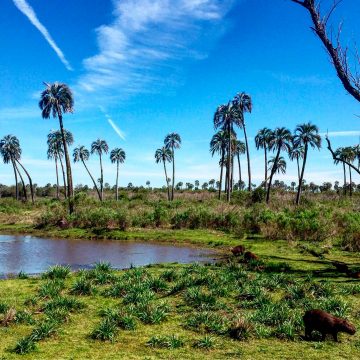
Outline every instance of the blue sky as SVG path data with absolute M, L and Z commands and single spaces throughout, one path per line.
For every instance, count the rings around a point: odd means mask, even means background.
M 130 181 L 137 185 L 144 185 L 147 180 L 158 186 L 164 183 L 163 167 L 154 163 L 154 154 L 168 132 L 179 132 L 183 141 L 182 148 L 176 153 L 177 181 L 192 182 L 197 179 L 203 181 L 218 177 L 218 159 L 210 156 L 208 148 L 209 141 L 214 132 L 212 118 L 217 106 L 226 102 L 241 90 L 251 94 L 254 104 L 253 113 L 246 116 L 254 181 L 258 183 L 263 177 L 263 154 L 255 149 L 253 138 L 261 127 L 285 126 L 293 130 L 298 123 L 315 122 L 323 133 L 329 131 L 334 147 L 358 143 L 360 132 L 359 104 L 344 91 L 319 41 L 311 32 L 308 14 L 300 7 L 287 0 L 143 0 L 52 0 L 45 3 L 41 0 L 2 0 L 0 15 L 0 94 L 0 135 L 13 134 L 19 138 L 23 151 L 23 161 L 38 184 L 55 183 L 54 163 L 46 159 L 46 136 L 50 130 L 58 127 L 57 119 L 43 120 L 38 105 L 42 82 L 64 81 L 72 88 L 75 98 L 75 112 L 64 117 L 65 127 L 74 133 L 75 144 L 90 147 L 91 142 L 100 137 L 107 140 L 110 148 L 121 147 L 126 151 L 127 159 L 120 171 L 120 185 L 125 187 Z M 342 180 L 341 166 L 335 167 L 326 148 L 310 152 L 305 180 L 318 182 Z M 360 3 L 350 0 L 344 0 L 333 18 L 334 24 L 343 19 L 343 41 L 351 45 L 360 37 Z M 75 183 L 90 184 L 90 180 L 80 164 L 74 164 L 73 168 Z M 11 167 L 0 163 L 0 183 L 9 184 L 13 182 Z M 115 183 L 115 166 L 105 161 L 105 182 Z M 295 166 L 288 161 L 288 173 L 278 179 L 289 182 L 296 179 Z M 93 156 L 88 164 L 95 177 L 99 176 L 98 159 Z M 243 169 L 247 162 L 243 156 Z

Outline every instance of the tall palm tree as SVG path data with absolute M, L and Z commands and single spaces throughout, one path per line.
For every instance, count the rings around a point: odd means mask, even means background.
M 244 142 L 235 139 L 234 148 L 234 156 L 236 156 L 238 161 L 239 179 L 238 183 L 239 189 L 239 191 L 241 186 L 242 180 L 241 170 L 240 155 L 245 153 L 246 151 L 246 146 Z
M 309 144 L 313 149 L 315 148 L 320 149 L 321 145 L 321 137 L 319 134 L 319 130 L 317 126 L 313 124 L 309 123 L 305 123 L 297 126 L 295 130 L 295 134 L 293 138 L 293 143 L 295 147 L 299 148 L 304 145 L 304 157 L 299 182 L 296 199 L 296 205 L 299 205 L 301 193 L 302 185 L 307 158 Z
M 56 82 L 52 84 L 45 83 L 46 89 L 41 93 L 41 97 L 39 102 L 39 106 L 42 111 L 42 117 L 45 119 L 49 119 L 52 114 L 53 118 L 58 118 L 59 122 L 60 130 L 62 137 L 62 141 L 65 158 L 67 178 L 67 192 L 69 203 L 69 212 L 73 213 L 73 187 L 71 167 L 70 161 L 63 124 L 63 114 L 68 112 L 72 113 L 73 111 L 74 102 L 73 95 L 70 89 L 66 84 Z
M 300 169 L 300 159 L 303 159 L 304 157 L 304 153 L 305 151 L 303 146 L 300 146 L 298 147 L 293 144 L 289 152 L 289 157 L 291 161 L 292 161 L 296 160 L 297 164 L 298 180 L 299 182 L 300 180 L 300 174 L 301 176 Z
M 98 139 L 92 143 L 91 146 L 91 154 L 93 154 L 95 153 L 99 155 L 100 163 L 101 176 L 100 177 L 100 187 L 101 201 L 103 201 L 103 172 L 102 159 L 102 155 L 103 153 L 107 154 L 108 152 L 108 145 L 105 140 Z
M 86 161 L 89 159 L 90 154 L 88 150 L 83 146 L 78 146 L 80 147 L 75 148 L 73 152 L 73 159 L 75 163 L 80 161 L 82 162 L 92 181 L 96 190 L 100 201 L 101 201 L 101 195 L 97 185 L 85 162 Z
M 53 148 L 50 152 L 56 152 L 57 158 L 60 162 L 62 173 L 64 186 L 64 190 L 65 198 L 67 198 L 67 190 L 65 173 L 62 159 L 64 155 L 63 142 L 62 137 L 62 133 L 58 130 L 54 131 L 50 131 L 50 132 L 47 137 L 48 138 L 47 142 L 48 146 L 48 149 Z M 65 141 L 68 146 L 72 145 L 74 141 L 73 134 L 69 131 L 65 129 L 64 130 Z
M 280 174 L 280 173 L 285 174 L 286 172 L 287 165 L 285 160 L 284 157 L 280 156 L 277 161 L 276 166 L 275 163 L 275 157 L 272 157 L 268 162 L 270 172 L 274 167 L 274 172 Z
M 264 149 L 265 170 L 264 184 L 264 186 L 265 190 L 267 186 L 267 182 L 268 174 L 267 176 L 268 166 L 267 153 L 268 149 L 269 141 L 271 137 L 271 132 L 272 132 L 269 128 L 263 127 L 265 128 L 260 129 L 255 137 L 255 143 L 257 150 L 262 149 Z
M 167 135 L 164 140 L 165 147 L 170 150 L 171 150 L 172 158 L 173 171 L 172 174 L 172 183 L 171 200 L 174 200 L 174 194 L 175 174 L 175 165 L 174 150 L 180 148 L 181 144 L 181 138 L 179 134 L 174 132 Z
M 224 159 L 226 154 L 227 140 L 227 135 L 225 131 L 220 130 L 215 134 L 213 136 L 210 142 L 210 151 L 213 157 L 215 153 L 219 153 L 221 158 L 220 161 L 220 178 L 219 180 L 220 184 L 218 193 L 218 197 L 220 200 L 221 196 L 222 187 L 223 169 Z
M 266 203 L 269 203 L 271 186 L 272 180 L 278 165 L 277 165 L 280 155 L 280 151 L 289 151 L 291 147 L 292 136 L 290 131 L 283 127 L 277 128 L 272 132 L 272 135 L 269 141 L 269 149 L 273 151 L 277 151 L 271 171 L 267 192 L 266 199 Z
M 116 185 L 116 201 L 118 201 L 118 183 L 119 165 L 120 163 L 124 163 L 126 156 L 125 151 L 121 148 L 116 148 L 112 150 L 110 154 L 110 159 L 112 163 L 116 163 L 117 165 Z
M 342 161 L 347 159 L 344 157 L 346 157 L 345 152 L 343 147 L 338 147 L 340 148 L 336 149 L 334 155 L 335 153 L 336 158 L 340 159 Z M 342 162 L 343 166 L 344 181 L 343 190 L 345 196 L 346 194 L 346 171 L 345 164 L 346 163 Z M 334 160 L 334 163 L 337 164 L 341 161 L 336 160 Z
M 167 188 L 168 197 L 168 201 L 170 201 L 171 198 L 170 197 L 169 180 L 167 174 L 166 166 L 166 162 L 170 162 L 173 160 L 172 155 L 172 153 L 170 149 L 167 149 L 164 145 L 164 147 L 157 149 L 155 153 L 155 159 L 156 163 L 163 162 L 165 177 Z
M 245 140 L 246 152 L 247 156 L 248 176 L 248 191 L 252 191 L 251 182 L 251 168 L 249 150 L 247 135 L 246 129 L 245 118 L 244 113 L 249 112 L 247 113 L 251 113 L 253 104 L 252 105 L 252 100 L 250 96 L 244 92 L 241 92 L 234 97 L 233 103 L 235 107 L 241 115 L 240 119 L 241 123 L 240 127 L 243 129 Z

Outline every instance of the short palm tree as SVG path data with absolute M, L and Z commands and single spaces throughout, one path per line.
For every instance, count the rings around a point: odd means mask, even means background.
M 295 134 L 293 138 L 293 143 L 295 147 L 299 148 L 303 146 L 304 148 L 304 156 L 301 173 L 300 175 L 299 182 L 296 199 L 296 205 L 299 205 L 300 201 L 301 192 L 302 186 L 302 182 L 304 177 L 304 173 L 307 159 L 309 145 L 310 147 L 320 149 L 321 145 L 321 137 L 319 134 L 319 130 L 317 126 L 313 124 L 309 123 L 305 123 L 297 126 L 295 130 Z
M 119 168 L 119 164 L 124 162 L 126 158 L 126 156 L 125 151 L 121 148 L 116 148 L 112 150 L 110 154 L 110 159 L 112 163 L 116 163 L 117 165 L 116 185 L 116 201 L 118 201 L 118 182 Z
M 252 100 L 250 96 L 244 92 L 241 92 L 234 97 L 233 103 L 235 107 L 241 115 L 240 120 L 240 126 L 243 130 L 245 139 L 246 152 L 247 156 L 248 176 L 248 191 L 252 191 L 251 180 L 251 168 L 249 150 L 247 134 L 246 129 L 245 118 L 244 113 L 249 112 L 247 113 L 251 113 L 253 104 L 252 105 Z
M 336 158 L 340 159 L 340 161 L 338 160 L 334 160 L 334 163 L 337 164 L 341 161 L 343 165 L 343 170 L 344 180 L 343 191 L 345 196 L 346 194 L 346 171 L 345 162 L 342 162 L 346 160 L 345 155 L 345 153 L 344 148 L 340 147 L 339 148 L 335 150 L 335 154 Z
M 67 193 L 69 201 L 69 212 L 73 213 L 73 187 L 71 167 L 70 161 L 63 124 L 63 113 L 72 113 L 74 104 L 73 95 L 69 87 L 65 84 L 56 82 L 52 84 L 45 83 L 46 87 L 44 91 L 41 93 L 41 97 L 39 102 L 39 106 L 42 111 L 42 116 L 44 119 L 48 119 L 52 116 L 54 118 L 58 117 L 62 141 L 65 158 L 67 178 Z
M 221 158 L 220 159 L 220 179 L 219 181 L 220 183 L 218 191 L 218 197 L 220 200 L 221 196 L 222 187 L 223 169 L 224 160 L 226 153 L 227 143 L 228 139 L 227 135 L 225 131 L 220 130 L 215 134 L 213 136 L 210 142 L 210 151 L 213 157 L 215 153 L 219 153 Z
M 285 174 L 286 172 L 287 165 L 285 160 L 284 157 L 280 156 L 277 161 L 276 166 L 275 163 L 275 157 L 272 157 L 268 162 L 270 172 L 274 167 L 274 173 L 276 173 L 281 174 L 279 173 Z M 275 168 L 274 166 L 275 164 Z
M 239 190 L 241 187 L 242 179 L 241 166 L 240 159 L 240 155 L 245 154 L 246 150 L 246 146 L 244 142 L 235 139 L 234 148 L 234 156 L 236 156 L 238 161 L 239 179 L 238 184 Z
M 171 197 L 170 198 L 169 180 L 167 174 L 166 166 L 166 162 L 171 162 L 172 160 L 172 153 L 170 149 L 167 149 L 164 145 L 164 147 L 157 149 L 155 153 L 155 159 L 156 163 L 158 163 L 162 162 L 164 167 L 165 177 L 167 188 L 168 197 L 168 201 L 170 201 Z
M 268 163 L 267 156 L 269 141 L 271 137 L 271 130 L 268 128 L 264 127 L 263 129 L 260 129 L 255 137 L 255 143 L 257 150 L 262 149 L 264 149 L 265 170 L 264 179 L 264 188 L 266 189 L 268 174 L 267 176 L 268 167 Z
M 89 159 L 90 154 L 88 150 L 83 146 L 78 146 L 80 147 L 75 148 L 73 152 L 73 159 L 75 163 L 80 161 L 82 162 L 92 181 L 96 190 L 100 201 L 101 201 L 101 195 L 97 185 L 85 162 Z
M 300 180 L 300 174 L 301 176 L 300 169 L 300 159 L 303 159 L 304 157 L 304 148 L 305 147 L 301 146 L 298 147 L 293 144 L 289 152 L 289 157 L 291 161 L 292 161 L 296 160 L 297 164 L 298 180 L 299 182 Z
M 98 139 L 92 143 L 91 146 L 91 154 L 95 154 L 94 153 L 98 154 L 100 161 L 100 168 L 101 172 L 100 179 L 100 189 L 101 199 L 99 200 L 103 201 L 103 181 L 104 183 L 103 174 L 102 155 L 103 153 L 107 154 L 108 152 L 108 145 L 105 140 Z
M 344 159 L 345 160 L 349 163 L 351 164 L 355 161 L 356 157 L 356 153 L 353 147 L 350 146 L 348 147 L 343 148 L 343 153 L 342 155 Z M 352 174 L 350 165 L 348 165 L 349 175 L 349 195 L 352 196 Z
M 59 198 L 59 184 L 58 167 L 58 163 L 59 155 L 58 150 L 55 145 L 55 144 L 51 142 L 49 144 L 49 140 L 48 139 L 48 144 L 47 157 L 49 160 L 53 160 L 55 161 L 56 179 L 57 185 L 56 196 L 58 200 Z
M 272 133 L 271 137 L 269 141 L 269 149 L 276 152 L 276 154 L 270 176 L 269 181 L 266 198 L 266 203 L 269 203 L 271 186 L 272 180 L 276 170 L 277 170 L 277 166 L 281 151 L 289 151 L 291 147 L 292 136 L 289 130 L 283 127 L 279 128 L 276 128 Z
M 166 148 L 170 150 L 171 150 L 172 158 L 173 171 L 172 174 L 172 183 L 171 196 L 171 200 L 174 200 L 174 194 L 175 174 L 175 165 L 174 150 L 180 148 L 181 144 L 181 138 L 179 134 L 175 133 L 170 133 L 165 137 L 164 142 Z

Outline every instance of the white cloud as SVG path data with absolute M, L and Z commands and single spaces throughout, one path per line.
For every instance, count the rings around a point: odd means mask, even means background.
M 179 61 L 186 59 L 196 59 L 204 57 L 208 43 L 218 36 L 222 29 L 220 25 L 215 31 L 214 25 L 219 24 L 218 20 L 222 19 L 226 14 L 234 0 L 113 0 L 114 6 L 114 18 L 111 24 L 103 25 L 96 29 L 97 40 L 99 52 L 83 61 L 86 72 L 79 80 L 79 87 L 90 92 L 109 90 L 108 95 L 114 95 L 114 88 L 117 95 L 122 96 L 137 92 L 148 92 L 159 91 L 159 86 L 176 84 L 179 67 Z
M 360 136 L 360 131 L 354 130 L 352 131 L 331 131 L 327 133 L 323 133 L 320 135 L 324 136 L 328 135 L 330 137 L 328 138 L 335 137 L 345 137 Z
M 73 70 L 70 64 L 61 50 L 57 45 L 46 28 L 39 20 L 35 12 L 31 6 L 24 0 L 13 0 L 15 5 L 29 20 L 39 31 L 55 52 L 61 61 L 65 66 L 69 70 Z

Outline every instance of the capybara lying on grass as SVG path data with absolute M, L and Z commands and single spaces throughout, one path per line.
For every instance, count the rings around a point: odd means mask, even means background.
M 354 335 L 356 331 L 355 327 L 351 323 L 344 319 L 336 317 L 322 310 L 317 309 L 313 310 L 307 310 L 303 318 L 305 326 L 305 339 L 311 339 L 312 331 L 316 330 L 322 334 L 322 340 L 324 341 L 327 334 L 332 334 L 334 341 L 338 341 L 337 336 L 338 332 L 344 332 L 349 334 Z
M 245 252 L 244 256 L 244 260 L 248 262 L 248 261 L 255 260 L 259 260 L 258 256 L 253 253 L 249 251 L 248 251 L 246 252 Z
M 238 245 L 231 249 L 232 254 L 235 255 L 235 256 L 244 254 L 245 250 L 245 247 L 242 245 Z
M 344 263 L 335 261 L 331 263 L 333 264 L 332 265 L 336 267 L 336 268 L 339 272 L 348 273 L 349 271 L 348 265 Z

